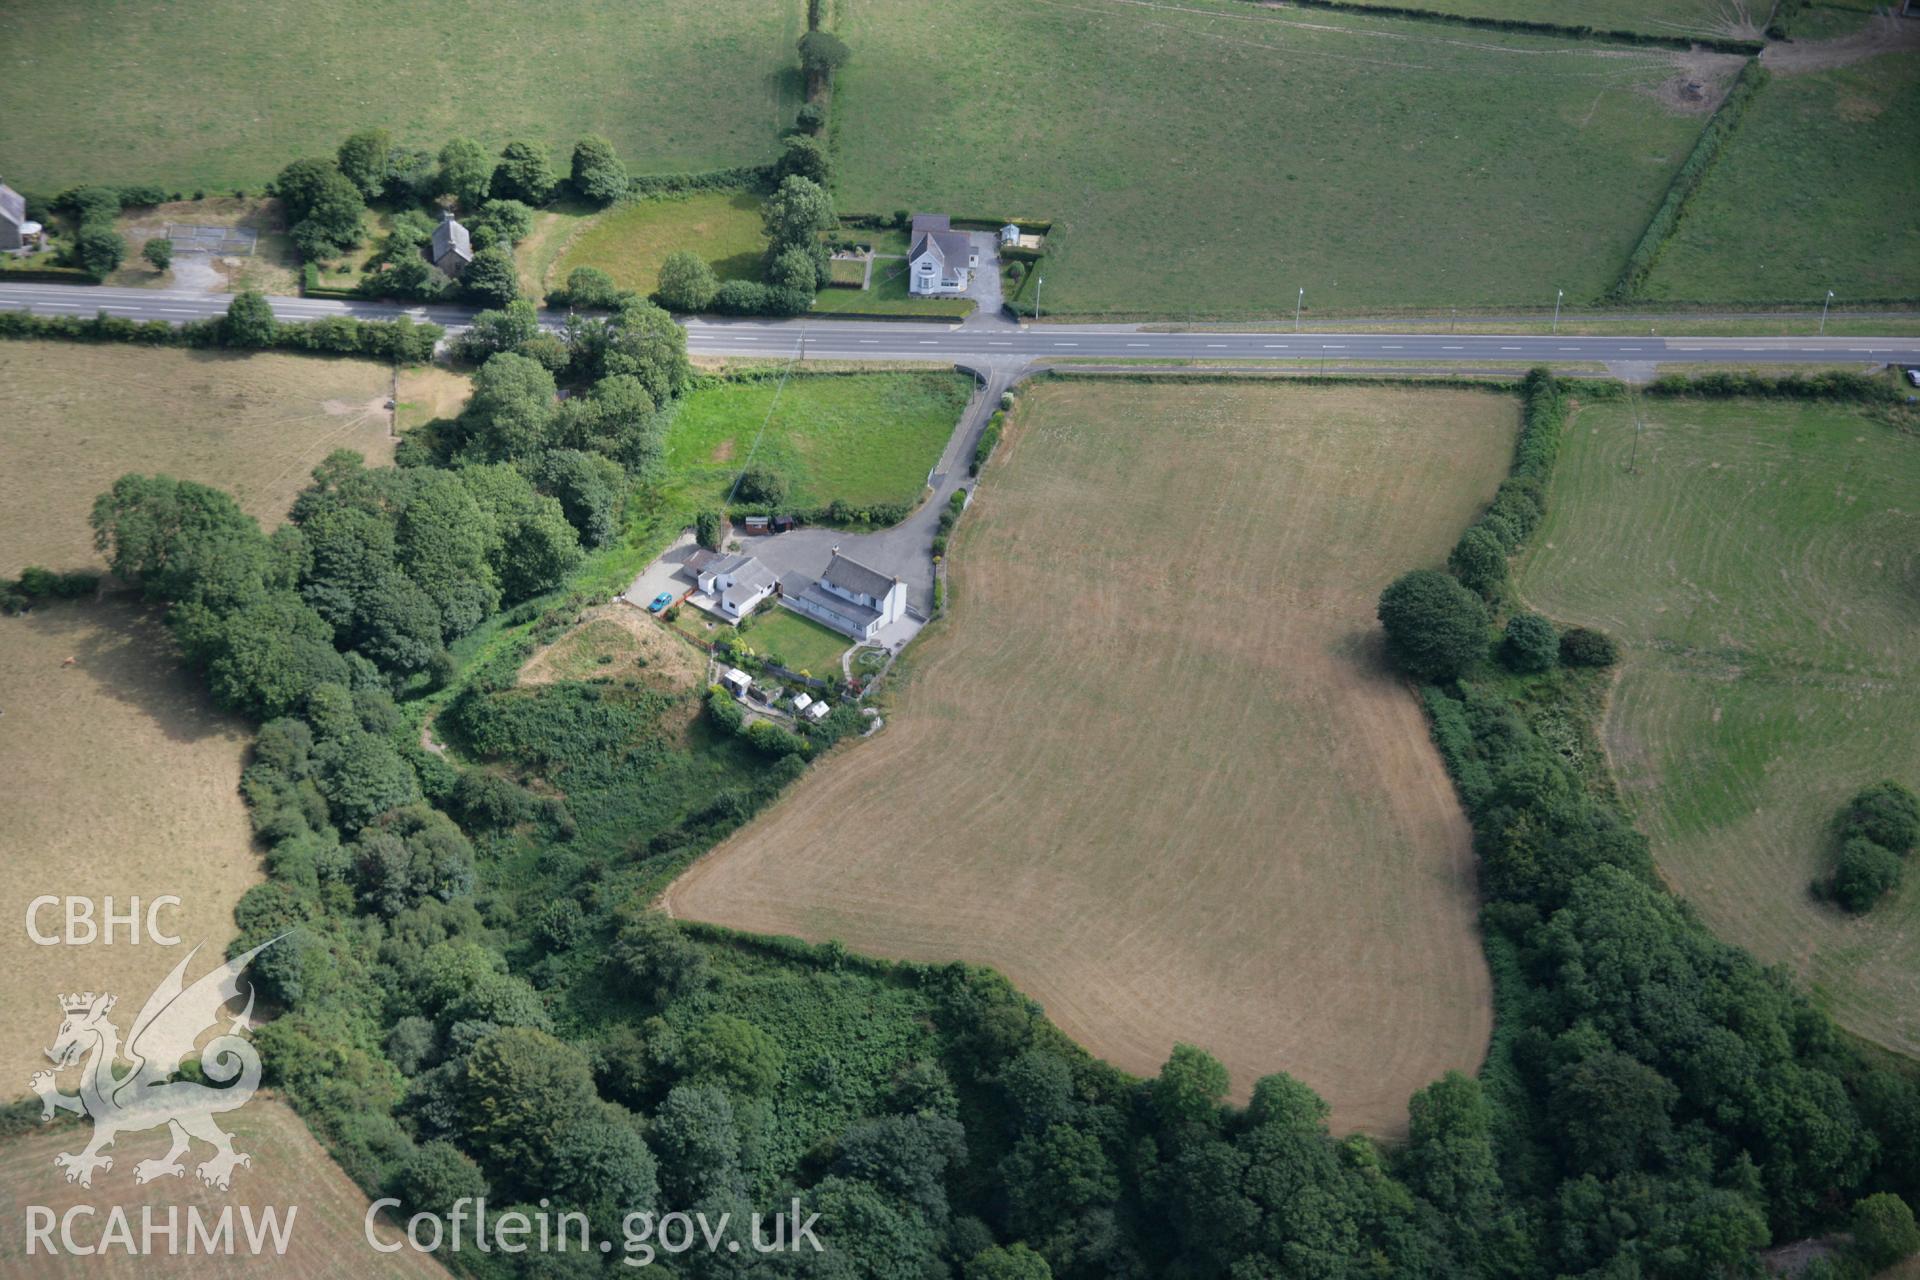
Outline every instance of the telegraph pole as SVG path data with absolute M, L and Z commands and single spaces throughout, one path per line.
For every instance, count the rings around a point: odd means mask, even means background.
M 1637 399 L 1634 394 L 1631 384 L 1628 384 L 1628 395 L 1630 406 L 1634 416 L 1635 431 L 1632 449 L 1630 455 L 1629 474 L 1637 474 L 1637 452 L 1642 430 L 1641 418 L 1638 408 Z

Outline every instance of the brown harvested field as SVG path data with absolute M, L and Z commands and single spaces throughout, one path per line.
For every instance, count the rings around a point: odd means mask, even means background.
M 71 990 L 114 990 L 135 1010 L 156 979 L 154 946 L 36 947 L 20 927 L 28 902 L 43 894 L 146 899 L 173 893 L 185 901 L 167 921 L 183 939 L 220 952 L 233 935 L 232 907 L 260 873 L 237 783 L 250 733 L 245 723 L 214 711 L 198 681 L 180 667 L 154 614 L 117 599 L 37 607 L 29 616 L 0 618 L 0 771 L 10 797 L 0 829 L 0 865 L 9 868 L 0 917 L 15 922 L 0 949 L 10 977 L 0 984 L 0 1023 L 21 1031 L 0 1054 L 0 1098 L 22 1093 L 41 1044 L 58 1025 L 57 994 Z M 0 575 L 37 563 L 60 569 L 99 566 L 87 518 L 93 499 L 124 471 L 162 471 L 231 489 L 268 526 L 278 522 L 315 463 L 334 447 L 353 447 L 382 462 L 392 455 L 385 403 L 392 373 L 372 363 L 277 355 L 240 356 L 16 341 L 0 345 Z
M 239 1150 L 253 1157 L 251 1166 L 236 1170 L 230 1193 L 203 1187 L 191 1173 L 135 1186 L 132 1171 L 137 1160 L 163 1155 L 167 1145 L 164 1129 L 124 1137 L 115 1145 L 113 1170 L 97 1174 L 91 1190 L 68 1184 L 53 1162 L 55 1152 L 77 1150 L 89 1131 L 84 1125 L 65 1125 L 0 1142 L 0 1210 L 9 1226 L 0 1241 L 0 1274 L 25 1277 L 160 1278 L 265 1274 L 294 1277 L 446 1276 L 436 1262 L 409 1249 L 383 1256 L 366 1245 L 363 1224 L 369 1200 L 327 1156 L 290 1107 L 264 1093 L 221 1120 Z M 123 1208 L 139 1242 L 142 1206 L 153 1206 L 162 1225 L 169 1206 L 178 1206 L 183 1234 L 190 1205 L 210 1223 L 229 1205 L 234 1208 L 235 1238 L 244 1238 L 240 1210 L 276 1208 L 285 1222 L 285 1206 L 296 1206 L 285 1256 L 248 1257 L 164 1256 L 165 1237 L 155 1237 L 160 1256 L 133 1258 L 117 1247 L 94 1257 L 26 1256 L 24 1229 L 29 1205 L 44 1206 L 58 1215 L 82 1203 L 95 1207 L 96 1217 L 75 1219 L 77 1243 L 97 1243 L 114 1206 Z M 398 1240 L 399 1230 L 383 1219 L 382 1240 Z
M 391 460 L 393 444 L 387 401 L 392 391 L 392 370 L 372 362 L 274 354 L 255 355 L 46 342 L 10 342 L 0 346 L 0 575 L 12 576 L 28 564 L 68 570 L 99 565 L 87 519 L 93 498 L 125 472 L 160 472 L 229 489 L 249 512 L 270 524 L 281 518 L 314 466 L 334 448 L 353 448 L 377 466 Z
M 0 918 L 8 922 L 0 952 L 8 975 L 0 984 L 0 1024 L 13 1030 L 0 1050 L 0 1099 L 21 1095 L 60 1023 L 59 993 L 90 990 L 115 992 L 129 1018 L 186 947 L 204 940 L 206 954 L 221 953 L 234 934 L 233 906 L 260 875 L 237 782 L 251 734 L 244 721 L 215 712 L 198 680 L 181 666 L 156 615 L 125 600 L 45 605 L 22 617 L 0 617 L 0 772 L 7 783 L 7 819 L 0 826 L 0 865 L 8 869 L 0 899 Z M 182 939 L 182 949 L 148 945 L 37 946 L 22 928 L 29 902 L 46 894 L 146 900 L 169 893 L 183 900 L 162 922 Z M 39 918 L 43 931 L 57 930 L 60 913 L 49 909 Z
M 1327 1097 L 1339 1130 L 1402 1132 L 1408 1095 L 1449 1068 L 1475 1069 L 1490 1031 L 1490 987 L 1477 933 L 1469 834 L 1413 696 L 1385 672 L 1372 613 L 1378 590 L 1405 567 L 1436 563 L 1504 473 L 1518 416 L 1512 400 L 1467 390 L 1056 382 L 1028 393 L 957 537 L 952 619 L 923 638 L 885 734 L 838 753 L 667 891 L 675 914 L 760 931 L 839 939 L 863 951 L 932 962 L 960 958 L 999 967 L 1088 1049 L 1134 1073 L 1155 1072 L 1177 1040 L 1203 1045 L 1227 1063 L 1239 1098 L 1261 1074 L 1287 1069 Z

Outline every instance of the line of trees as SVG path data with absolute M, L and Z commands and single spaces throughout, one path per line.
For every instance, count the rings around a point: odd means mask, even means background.
M 1391 657 L 1421 685 L 1434 736 L 1474 826 L 1488 954 L 1496 976 L 1499 1030 L 1481 1080 L 1454 1085 L 1491 1142 L 1468 1169 L 1451 1162 L 1436 1183 L 1417 1155 L 1404 1170 L 1412 1186 L 1447 1209 L 1449 1236 L 1472 1275 L 1691 1276 L 1745 1274 L 1763 1244 L 1847 1225 L 1846 1205 L 1912 1222 L 1907 1204 L 1920 1189 L 1920 1096 L 1910 1075 L 1868 1063 L 1781 977 L 1716 938 L 1658 883 L 1646 842 L 1617 802 L 1587 715 L 1595 703 L 1580 667 L 1612 662 L 1615 647 L 1601 634 L 1577 629 L 1557 638 L 1549 621 L 1520 612 L 1508 616 L 1495 663 L 1494 624 L 1504 604 L 1504 559 L 1537 525 L 1567 409 L 1565 388 L 1538 369 L 1523 384 L 1526 418 L 1510 480 L 1449 560 L 1453 573 L 1411 573 L 1386 589 L 1379 606 Z M 1858 1274 L 1866 1251 L 1819 1263 L 1808 1274 Z

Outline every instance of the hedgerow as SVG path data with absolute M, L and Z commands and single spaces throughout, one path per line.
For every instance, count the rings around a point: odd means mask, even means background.
M 1703 182 L 1727 139 L 1732 135 L 1752 100 L 1770 74 L 1756 57 L 1743 66 L 1729 91 L 1672 180 L 1667 193 L 1605 297 L 1616 302 L 1632 297 L 1639 291 L 1683 217 L 1687 202 Z

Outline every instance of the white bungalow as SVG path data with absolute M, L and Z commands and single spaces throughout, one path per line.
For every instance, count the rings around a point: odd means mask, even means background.
M 776 575 L 753 556 L 737 554 L 715 558 L 702 565 L 697 572 L 698 595 L 693 602 L 727 620 L 737 623 L 776 590 Z

